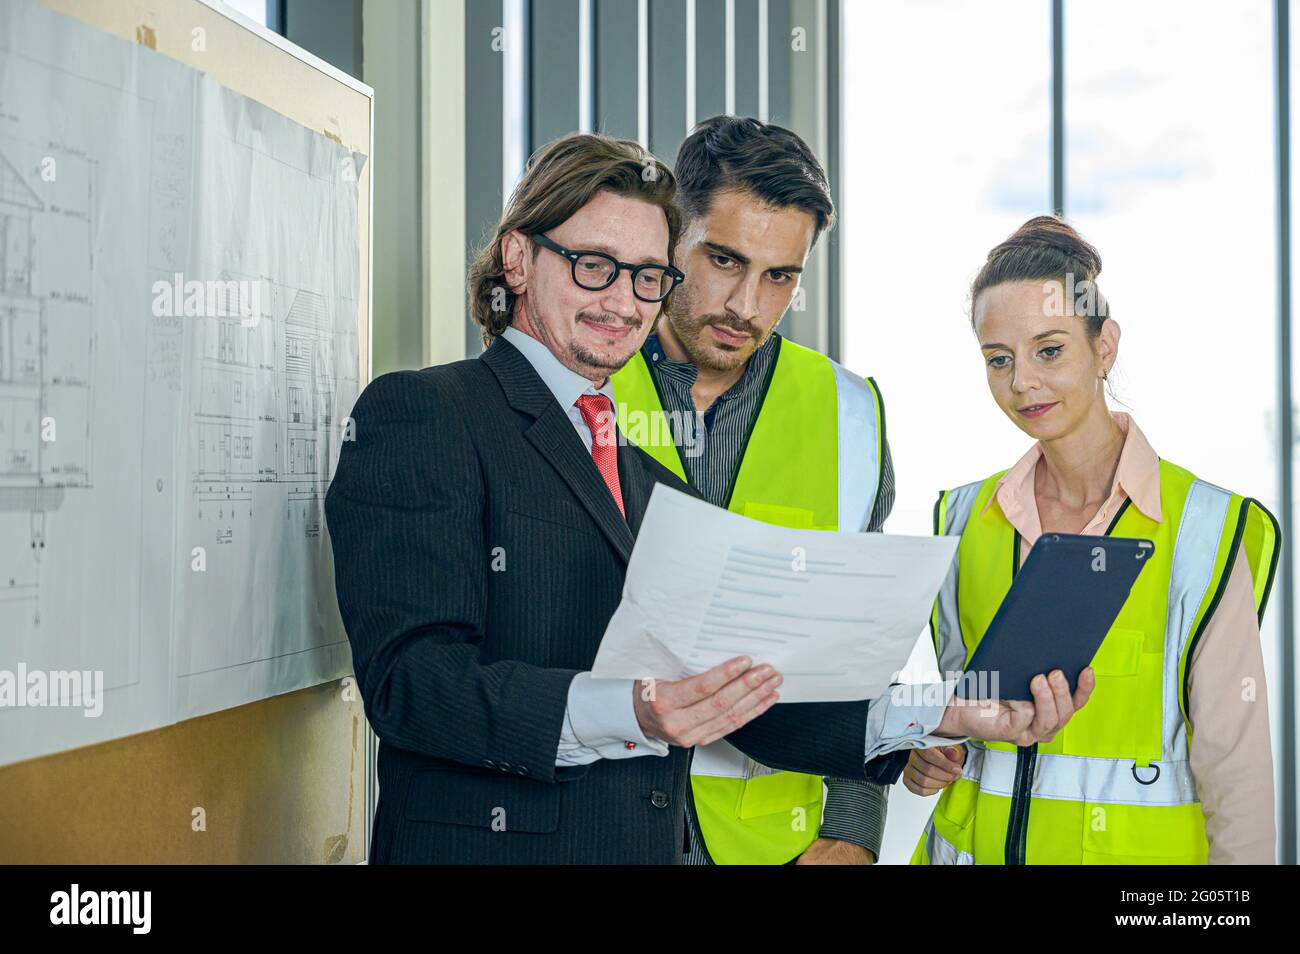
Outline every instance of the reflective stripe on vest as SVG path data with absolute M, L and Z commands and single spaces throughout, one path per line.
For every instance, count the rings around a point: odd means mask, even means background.
M 920 860 L 923 863 L 938 865 L 975 865 L 974 855 L 969 852 L 960 850 L 941 836 L 935 828 L 933 817 L 928 820 L 922 836 L 924 854 Z
M 836 528 L 848 532 L 866 531 L 879 489 L 881 462 L 883 411 L 874 384 L 853 374 L 834 361 L 827 360 L 835 371 L 838 422 L 837 435 L 838 461 L 838 510 Z
M 1180 707 L 1182 665 L 1193 625 L 1214 578 L 1214 570 L 1219 542 L 1224 529 L 1232 496 L 1230 492 L 1201 481 L 1196 481 L 1189 491 L 1175 545 L 1175 567 L 1171 581 L 1164 662 L 1162 737 L 1166 756 L 1175 762 L 1186 763 L 1189 757 L 1186 723 Z
M 728 500 L 729 510 L 770 523 L 797 528 L 865 530 L 878 494 L 884 437 L 883 406 L 873 381 L 861 379 L 824 356 L 786 339 L 777 339 L 778 352 Z M 818 836 L 823 782 L 816 776 L 773 770 L 749 758 L 724 740 L 694 750 L 691 767 L 693 798 L 705 846 L 716 863 L 782 863 L 800 854 Z M 644 355 L 639 352 L 613 378 L 617 419 L 624 434 L 685 480 L 686 470 L 679 448 L 673 443 L 666 413 Z
M 1133 760 L 1106 759 L 1043 753 L 1037 755 L 1030 793 L 1035 798 L 1081 801 L 1102 804 L 1169 805 L 1189 804 L 1198 800 L 1189 762 L 1154 762 L 1138 771 Z M 1010 797 L 1014 791 L 1017 757 L 1015 752 L 988 748 L 975 741 L 967 742 L 967 759 L 962 776 L 977 783 L 983 793 Z
M 931 618 L 931 631 L 941 672 L 958 672 L 965 668 L 966 656 L 957 604 L 958 564 L 954 557 L 938 594 Z M 941 495 L 935 506 L 935 535 L 962 536 L 982 483 L 971 483 Z
M 1026 797 L 1028 850 L 1023 856 L 1056 863 L 1135 861 L 1205 861 L 1204 823 L 1188 758 L 1187 681 L 1189 660 L 1222 595 L 1239 549 L 1246 551 L 1253 579 L 1256 609 L 1262 616 L 1277 563 L 1279 533 L 1275 520 L 1260 504 L 1199 480 L 1175 465 L 1160 461 L 1163 520 L 1159 524 L 1126 505 L 1111 528 L 1122 536 L 1149 536 L 1156 540 L 1155 566 L 1147 566 L 1092 663 L 1099 679 L 1091 710 L 1085 710 L 1051 742 L 1035 747 L 1032 778 L 1017 778 L 1018 752 L 1007 744 L 970 741 L 962 777 L 943 792 L 912 861 L 951 864 L 965 853 L 984 862 L 1000 860 L 999 841 L 1011 831 L 1007 805 Z M 963 621 L 985 627 L 1010 582 L 1011 545 L 1020 541 L 993 498 L 1000 474 L 942 495 L 935 509 L 935 532 L 962 536 L 962 546 L 936 601 L 931 621 L 937 654 L 945 671 L 962 669 L 983 633 L 963 633 Z M 978 563 L 962 589 L 960 566 L 963 551 Z M 1146 639 L 1147 633 L 1161 633 L 1159 644 Z

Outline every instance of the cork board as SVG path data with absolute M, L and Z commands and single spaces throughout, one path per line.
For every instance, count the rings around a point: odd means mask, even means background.
M 149 732 L 0 768 L 0 863 L 355 863 L 366 858 L 367 726 L 358 692 L 345 680 L 290 693 Z M 228 87 L 369 157 L 372 153 L 372 95 L 197 0 L 37 0 L 45 6 L 201 70 Z M 360 382 L 370 379 L 370 161 L 359 174 L 360 319 L 359 338 Z M 194 29 L 205 31 L 204 51 L 191 49 Z

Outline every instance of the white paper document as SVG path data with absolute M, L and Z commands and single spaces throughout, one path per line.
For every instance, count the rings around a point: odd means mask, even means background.
M 755 665 L 770 663 L 783 675 L 781 702 L 853 701 L 880 697 L 904 668 L 955 553 L 957 537 L 916 537 L 782 528 L 750 519 L 656 484 L 638 536 L 625 581 L 622 599 L 604 634 L 593 669 L 593 677 L 674 680 L 700 673 L 736 655 L 750 655 Z

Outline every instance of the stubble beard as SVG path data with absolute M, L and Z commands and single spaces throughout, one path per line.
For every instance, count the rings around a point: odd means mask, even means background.
M 584 370 L 578 372 L 591 377 L 598 375 L 607 377 L 624 367 L 635 353 L 634 348 L 623 357 L 615 357 L 612 350 L 620 345 L 610 345 L 611 352 L 597 353 L 574 341 L 569 348 L 569 357 L 572 362 Z M 632 330 L 627 341 L 638 341 L 643 322 L 639 319 L 626 323 L 615 316 L 582 310 L 575 317 L 575 326 L 580 319 L 586 318 L 613 325 L 628 325 Z
M 713 372 L 730 372 L 746 363 L 757 348 L 765 341 L 767 336 L 757 339 L 751 326 L 738 326 L 725 315 L 707 315 L 696 318 L 691 315 L 691 301 L 688 295 L 674 296 L 670 306 L 666 308 L 664 314 L 675 336 L 695 366 Z M 719 324 L 729 329 L 752 335 L 750 340 L 758 342 L 749 348 L 740 350 L 729 350 L 718 345 L 708 333 L 708 325 Z

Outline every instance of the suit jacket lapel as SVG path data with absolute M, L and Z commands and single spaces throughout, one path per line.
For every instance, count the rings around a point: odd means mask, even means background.
M 508 403 L 514 408 L 534 418 L 534 422 L 525 432 L 525 437 L 557 471 L 609 540 L 624 561 L 629 561 L 634 541 L 633 534 L 572 423 L 527 359 L 507 340 L 498 337 L 481 356 L 498 378 Z M 620 449 L 620 478 L 622 474 L 623 449 Z M 626 492 L 623 503 L 627 507 Z

